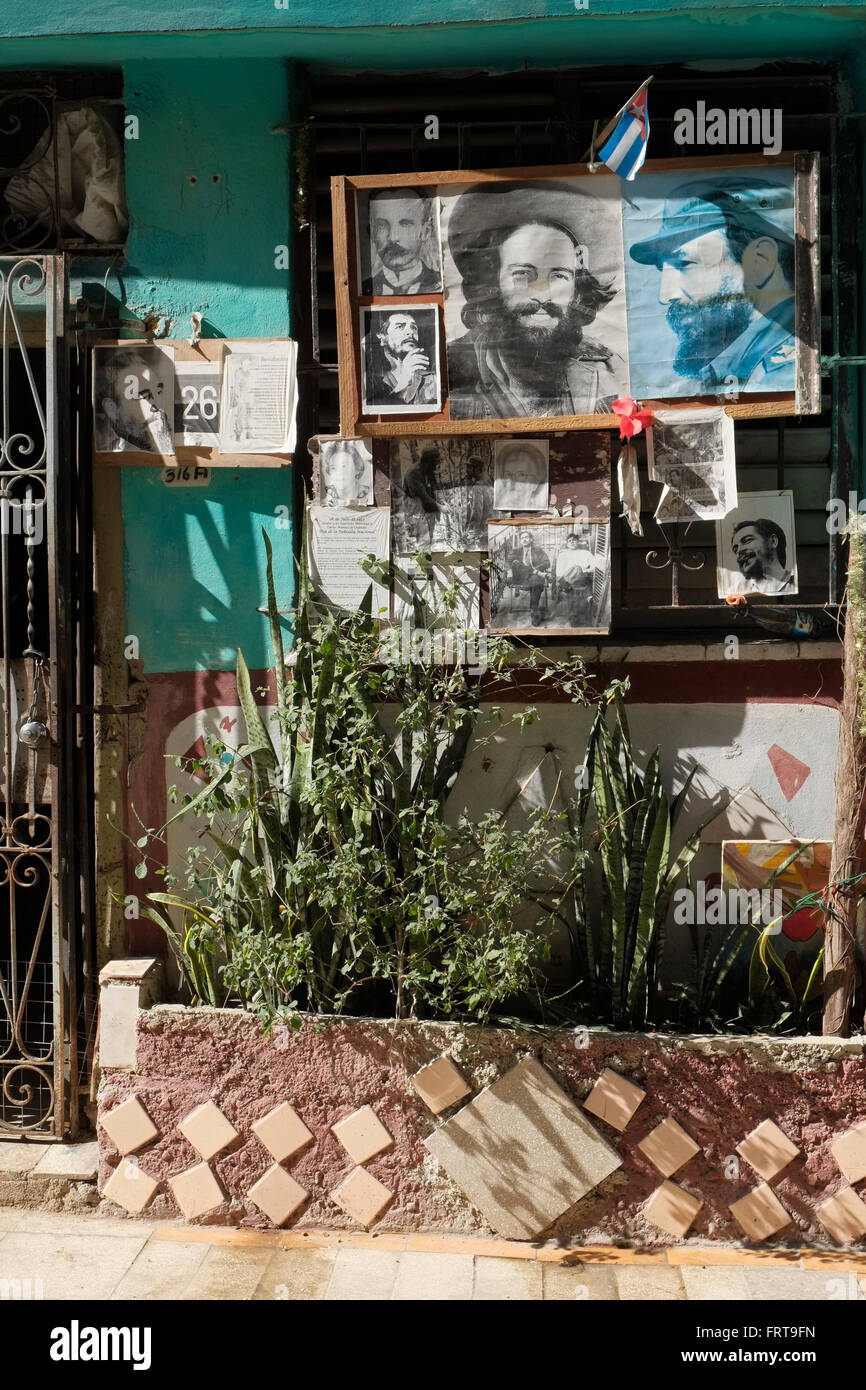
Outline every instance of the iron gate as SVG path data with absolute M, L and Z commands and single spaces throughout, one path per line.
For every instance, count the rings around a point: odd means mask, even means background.
M 76 524 L 69 466 L 65 330 L 66 282 L 62 256 L 0 256 L 0 769 L 0 1135 L 60 1136 L 76 1129 L 78 1104 L 77 968 L 80 910 L 72 767 L 75 740 L 74 705 L 76 684 L 75 615 L 71 600 Z

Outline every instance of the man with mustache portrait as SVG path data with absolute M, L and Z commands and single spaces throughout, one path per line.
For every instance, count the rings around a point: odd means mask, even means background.
M 432 203 L 411 188 L 371 192 L 368 205 L 369 239 L 379 261 L 379 268 L 362 282 L 362 293 L 369 295 L 408 295 L 434 293 L 441 289 L 441 272 L 430 268 L 423 258 L 424 249 L 432 240 Z

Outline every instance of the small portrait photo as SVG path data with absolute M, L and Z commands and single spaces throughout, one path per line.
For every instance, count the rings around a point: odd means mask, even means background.
M 487 523 L 494 514 L 492 445 L 489 439 L 462 436 L 450 437 L 394 439 L 390 447 L 391 506 L 395 552 L 409 554 L 422 550 L 437 552 L 479 552 L 487 549 Z
M 496 440 L 494 462 L 494 506 L 497 511 L 543 511 L 549 507 L 549 441 L 532 439 Z
M 94 419 L 94 447 L 96 452 L 133 452 L 174 455 L 173 426 L 175 389 L 173 352 L 170 348 L 148 344 L 131 344 L 127 346 L 94 348 L 93 395 Z
M 665 522 L 721 519 L 737 505 L 737 491 L 733 419 L 720 408 L 656 412 L 646 437 L 649 479 L 665 485 L 655 516 L 656 522 Z
M 406 187 L 359 191 L 356 196 L 357 240 L 359 260 L 359 286 L 361 295 L 401 297 L 440 292 L 442 288 L 441 256 L 438 220 L 438 199 L 429 191 Z
M 373 458 L 370 442 L 364 439 L 321 440 L 319 448 L 319 463 L 320 475 L 319 496 L 321 505 L 329 507 L 340 507 L 358 505 L 371 506 L 374 500 L 373 485 Z
M 439 306 L 402 304 L 385 308 L 371 307 L 361 309 L 362 414 L 369 415 L 437 413 L 442 409 L 442 392 L 439 364 Z
M 491 523 L 489 530 L 490 568 L 490 628 L 525 633 L 585 634 L 609 631 L 611 583 L 609 523 L 590 523 L 561 520 L 555 522 Z
M 717 590 L 720 599 L 732 594 L 794 595 L 798 592 L 795 540 L 795 524 L 793 494 L 791 490 L 740 494 L 737 507 L 716 524 L 717 564 Z

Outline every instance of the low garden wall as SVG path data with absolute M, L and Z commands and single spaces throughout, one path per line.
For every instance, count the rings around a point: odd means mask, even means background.
M 624 1241 L 667 1245 L 677 1240 L 736 1242 L 764 1237 L 771 1246 L 863 1244 L 856 1185 L 866 1172 L 866 1088 L 864 1039 L 687 1037 L 621 1034 L 598 1030 L 525 1030 L 431 1023 L 305 1018 L 297 1032 L 279 1026 L 268 1038 L 254 1017 L 239 1011 L 160 1005 L 137 1012 L 133 1067 L 104 1067 L 99 1095 L 100 1188 L 122 1211 L 237 1226 L 477 1233 L 531 1239 L 541 1235 L 575 1244 Z M 441 1066 L 415 1084 L 412 1077 L 443 1056 L 457 1069 Z M 737 1148 L 761 1125 L 759 1134 L 741 1155 Z M 730 1206 L 747 1197 L 738 1222 Z

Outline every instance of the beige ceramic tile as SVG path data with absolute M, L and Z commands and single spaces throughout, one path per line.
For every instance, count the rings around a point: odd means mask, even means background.
M 417 1093 L 432 1112 L 437 1115 L 471 1094 L 471 1089 L 453 1062 L 446 1056 L 442 1056 L 423 1068 L 412 1077 L 412 1083 Z
M 169 1186 L 185 1218 L 191 1220 L 206 1214 L 221 1205 L 225 1199 L 217 1180 L 206 1162 L 201 1163 L 169 1179 Z
M 159 1185 L 157 1181 L 143 1171 L 136 1162 L 124 1158 L 111 1175 L 104 1186 L 103 1195 L 132 1214 L 137 1214 L 144 1210 Z
M 730 1212 L 748 1237 L 757 1240 L 767 1239 L 790 1224 L 791 1218 L 768 1185 L 764 1182 L 730 1206 Z
M 362 1249 L 344 1248 L 338 1251 L 331 1278 L 325 1294 L 327 1301 L 385 1301 L 390 1299 L 396 1283 L 401 1255 L 395 1252 Z
M 607 1067 L 602 1072 L 582 1107 L 620 1131 L 624 1130 L 646 1095 L 642 1089 Z
M 291 1105 L 284 1102 L 252 1125 L 252 1131 L 276 1161 L 280 1163 L 289 1158 L 310 1142 L 314 1136 Z
M 849 1183 L 857 1182 L 866 1176 L 866 1123 L 862 1123 L 847 1132 L 831 1144 L 830 1148 L 839 1167 Z
M 860 1239 L 866 1232 L 866 1205 L 855 1190 L 849 1187 L 843 1190 L 818 1207 L 816 1215 L 834 1241 L 844 1244 Z
M 473 1258 L 469 1255 L 445 1254 L 425 1254 L 414 1252 L 406 1252 L 400 1256 L 396 1282 L 391 1297 L 395 1301 L 471 1301 L 473 1289 Z
M 683 1128 L 672 1117 L 667 1117 L 646 1136 L 637 1146 L 666 1178 L 670 1177 L 680 1168 L 700 1151 L 699 1147 Z
M 504 1076 L 473 1099 L 423 1142 L 451 1178 L 499 1236 L 509 1239 L 536 1238 L 570 1207 L 622 1164 L 621 1158 L 539 1063 L 530 1057 L 516 1064 Z
M 741 1143 L 736 1146 L 736 1150 L 765 1181 L 769 1182 L 781 1172 L 801 1152 L 798 1148 L 774 1121 L 768 1119 L 759 1124 Z
M 249 1190 L 248 1196 L 269 1218 L 276 1226 L 282 1226 L 304 1202 L 308 1195 L 307 1191 L 276 1162 L 265 1173 Z
M 476 1256 L 473 1301 L 530 1301 L 541 1300 L 543 1293 L 543 1268 L 538 1263 Z
M 368 1227 L 380 1216 L 393 1198 L 393 1193 L 363 1168 L 357 1166 L 349 1175 L 331 1194 L 334 1201 L 355 1221 L 360 1225 Z
M 101 1115 L 98 1121 L 123 1157 L 136 1151 L 158 1137 L 158 1131 L 137 1096 L 133 1095 L 119 1105 Z
M 366 1105 L 333 1125 L 331 1130 L 356 1164 L 363 1164 L 393 1145 L 393 1139 L 370 1105 Z
M 237 1138 L 237 1131 L 213 1101 L 209 1100 L 198 1106 L 185 1117 L 178 1126 L 181 1132 L 206 1162 L 218 1154 Z
M 647 1220 L 660 1229 L 673 1236 L 682 1237 L 687 1233 L 703 1204 L 697 1199 L 678 1185 L 666 1180 L 653 1193 L 645 1204 L 644 1211 Z

